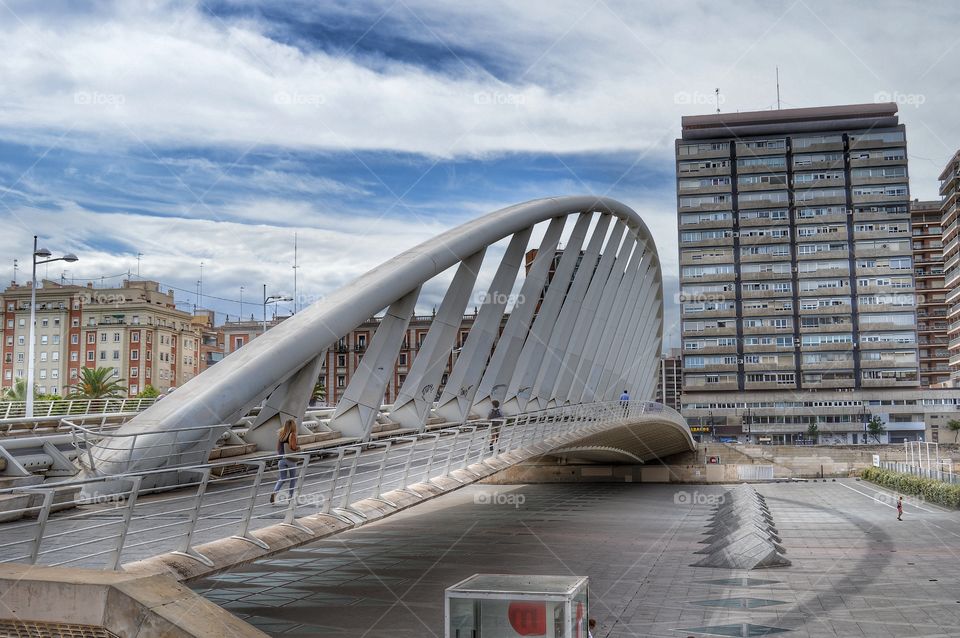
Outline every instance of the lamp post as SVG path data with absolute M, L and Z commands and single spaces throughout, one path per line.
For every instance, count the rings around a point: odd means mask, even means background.
M 33 241 L 31 295 L 28 352 L 28 364 L 25 397 L 26 401 L 25 414 L 27 418 L 33 418 L 34 397 L 36 318 L 36 291 L 37 287 L 36 276 L 36 269 L 37 265 L 60 261 L 71 263 L 78 261 L 78 257 L 72 253 L 56 258 L 51 258 L 52 253 L 47 248 L 38 248 L 37 236 L 34 236 Z
M 239 293 L 240 291 L 240 304 L 239 321 L 243 321 L 243 298 L 244 286 L 240 286 Z
M 267 287 L 265 283 L 263 286 L 263 332 L 265 333 L 267 329 L 266 308 L 268 303 L 283 301 L 293 301 L 292 297 L 281 295 L 275 295 L 267 296 Z

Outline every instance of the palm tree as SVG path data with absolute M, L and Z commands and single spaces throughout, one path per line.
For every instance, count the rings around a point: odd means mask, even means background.
M 90 399 L 111 398 L 126 395 L 126 388 L 122 379 L 113 379 L 114 369 L 106 367 L 99 367 L 94 369 L 88 368 L 81 368 L 79 381 L 71 387 L 72 391 L 70 398 L 77 399 Z
M 27 392 L 26 391 L 26 379 L 19 379 L 12 388 L 5 389 L 1 398 L 6 401 L 26 401 Z
M 880 417 L 874 415 L 867 423 L 867 430 L 875 439 L 877 443 L 880 443 L 880 436 L 886 433 L 886 429 L 885 424 Z

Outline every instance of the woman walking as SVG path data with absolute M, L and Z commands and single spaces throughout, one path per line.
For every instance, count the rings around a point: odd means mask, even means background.
M 299 451 L 296 434 L 297 424 L 295 419 L 290 418 L 285 421 L 282 428 L 278 432 L 277 454 L 281 457 L 278 464 L 279 472 L 279 478 L 270 497 L 270 503 L 276 503 L 276 498 L 284 483 L 288 481 L 288 498 L 292 498 L 296 482 L 296 477 L 295 473 L 296 463 L 286 457 L 288 451 L 295 452 Z

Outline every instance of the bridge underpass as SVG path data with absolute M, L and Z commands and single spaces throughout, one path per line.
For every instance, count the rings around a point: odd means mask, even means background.
M 7 510 L 23 517 L 4 525 L 0 561 L 55 567 L 97 567 L 189 579 L 295 547 L 338 531 L 363 525 L 476 481 L 517 463 L 559 450 L 570 456 L 602 455 L 650 461 L 694 446 L 681 415 L 651 402 L 663 327 L 661 272 L 655 246 L 643 221 L 629 208 L 607 198 L 569 197 L 534 201 L 498 211 L 443 234 L 391 260 L 261 336 L 147 409 L 99 431 L 62 421 L 80 441 L 72 459 L 80 475 L 2 490 Z M 323 426 L 341 436 L 343 444 L 299 453 L 297 490 L 288 502 L 268 502 L 276 474 L 275 435 L 281 422 L 294 418 L 304 441 L 319 434 L 306 406 L 327 348 L 355 326 L 380 312 L 384 313 L 355 374 Z M 382 410 L 384 390 L 422 288 L 439 277 L 447 288 L 432 324 L 406 374 L 396 402 Z M 482 301 L 466 342 L 458 343 L 459 319 L 475 297 Z M 474 292 L 484 257 L 493 257 L 495 272 L 479 296 Z M 211 460 L 225 437 L 243 449 L 237 458 Z M 502 405 L 503 417 L 492 422 L 486 416 L 495 400 Z M 536 255 L 522 268 L 531 240 Z M 631 391 L 632 401 L 617 400 L 624 387 Z

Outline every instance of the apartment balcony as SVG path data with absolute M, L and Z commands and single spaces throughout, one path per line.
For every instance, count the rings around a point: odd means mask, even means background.
M 824 343 L 826 344 L 809 345 L 801 344 L 801 352 L 844 352 L 851 351 L 855 348 L 853 343 Z
M 791 357 L 786 361 L 780 361 L 776 363 L 745 363 L 744 368 L 746 372 L 770 372 L 795 371 L 795 363 Z
M 718 176 L 731 176 L 731 166 L 722 167 L 704 168 L 703 169 L 680 171 L 678 161 L 677 174 L 680 179 L 687 178 L 707 177 Z
M 683 350 L 683 355 L 729 355 L 733 356 L 737 354 L 737 350 L 736 346 L 709 346 L 691 350 Z
M 736 374 L 738 370 L 737 364 L 717 364 L 715 365 L 705 365 L 701 367 L 684 367 L 684 372 L 692 374 L 715 373 L 725 373 Z
M 901 183 L 908 178 L 904 176 L 881 176 L 859 177 L 851 174 L 851 185 L 857 186 L 862 185 L 880 185 Z
M 826 196 L 812 196 L 809 198 L 801 198 L 802 191 L 807 189 L 795 188 L 795 206 L 800 207 L 805 207 L 825 205 L 845 205 L 846 199 L 844 195 Z M 820 187 L 827 186 L 825 184 Z
M 792 383 L 784 384 L 776 382 L 745 382 L 744 388 L 748 391 L 753 390 L 770 390 L 791 391 L 796 389 L 796 383 Z
M 827 379 L 814 382 L 803 380 L 803 389 L 842 389 L 853 388 L 855 384 L 852 377 L 848 379 Z M 845 424 L 828 424 L 837 427 L 841 427 L 846 429 L 834 431 L 848 431 L 849 425 Z M 826 431 L 821 423 L 821 432 Z M 858 425 L 855 429 L 860 429 L 863 427 Z
M 814 143 L 800 147 L 796 145 L 796 141 L 793 142 L 792 147 L 793 154 L 809 154 L 827 151 L 843 151 L 843 143 L 841 139 L 837 139 L 839 140 Z
M 867 379 L 865 378 L 861 380 L 861 387 L 866 388 L 883 388 L 887 387 L 892 388 L 900 388 L 919 387 L 919 379 L 907 380 L 900 381 L 885 379 Z
M 680 264 L 685 266 L 710 265 L 733 265 L 734 257 L 732 249 L 727 254 L 712 256 L 697 256 L 687 253 L 681 252 Z
M 848 316 L 852 314 L 852 304 L 846 303 L 848 304 L 843 304 L 810 308 L 804 308 L 801 306 L 799 313 L 801 317 L 806 316 L 840 315 L 846 315 Z
M 847 213 L 835 213 L 833 214 L 822 215 L 811 218 L 812 217 L 803 217 L 797 216 L 797 224 L 837 224 L 839 223 L 846 224 L 847 217 Z
M 730 210 L 731 206 L 731 201 L 729 198 L 727 201 L 715 202 L 703 202 L 696 204 L 678 204 L 678 209 L 681 213 L 702 212 L 720 212 Z M 702 226 L 699 222 L 697 225 Z
M 807 253 L 799 254 L 798 252 L 797 259 L 799 261 L 815 261 L 841 259 L 849 259 L 850 252 L 846 249 L 841 250 L 836 250 L 824 251 L 813 253 Z
M 787 272 L 740 272 L 740 279 L 746 282 L 765 281 L 782 280 L 790 280 L 791 274 Z M 750 298 L 755 299 L 758 297 L 768 297 L 775 296 L 771 290 L 764 290 L 760 294 L 752 293 Z M 743 293 L 744 300 L 748 298 L 746 289 Z M 782 294 L 787 295 L 792 294 L 787 292 Z M 775 293 L 778 295 L 782 293 Z
M 711 149 L 707 148 L 701 149 L 692 149 L 690 154 L 680 156 L 680 161 L 696 160 L 701 159 L 728 158 L 730 154 L 730 151 L 728 145 L 724 143 L 719 149 Z
M 744 218 L 741 216 L 739 220 L 739 224 L 741 228 L 758 227 L 756 226 L 769 227 L 780 227 L 789 228 L 790 224 L 788 219 L 779 219 L 757 218 L 759 219 Z M 787 206 L 783 206 L 784 209 Z
M 852 204 L 891 204 L 908 203 L 905 195 L 873 194 L 867 195 L 854 193 L 852 196 Z M 905 180 L 897 180 L 902 183 Z
M 795 157 L 793 172 L 823 170 L 843 170 L 844 164 L 842 159 L 837 160 L 817 161 L 797 165 Z
M 682 335 L 683 338 L 711 337 L 722 336 L 735 337 L 737 333 L 735 324 L 721 328 L 707 328 L 699 331 L 689 330 L 683 330 Z
M 738 198 L 737 206 L 739 210 L 763 209 L 772 208 L 786 208 L 788 204 L 786 199 L 781 200 L 775 199 L 745 200 Z
M 798 174 L 794 172 L 794 177 L 793 188 L 795 193 L 796 199 L 799 199 L 799 194 L 810 189 L 835 188 L 845 188 L 845 181 L 841 173 L 838 178 L 829 179 L 817 179 L 810 181 L 798 180 Z
M 871 284 L 871 285 L 858 286 L 857 290 L 859 294 L 884 293 L 891 294 L 912 294 L 920 288 L 907 287 L 909 288 L 895 288 L 891 286 Z
M 800 334 L 832 333 L 837 332 L 848 332 L 852 330 L 852 323 L 850 321 L 840 324 L 828 324 L 813 326 L 800 326 Z
M 782 237 L 772 237 L 768 235 L 760 236 L 756 235 L 750 236 L 745 236 L 741 230 L 740 243 L 742 245 L 757 245 L 781 242 L 790 242 L 791 240 L 789 234 Z
M 720 318 L 727 319 L 730 321 L 735 321 L 736 309 L 721 309 L 717 310 L 707 310 L 696 312 L 689 312 L 685 311 L 681 314 L 684 320 L 713 319 Z
M 854 231 L 854 240 L 875 240 L 898 239 L 906 239 L 911 237 L 905 228 L 904 232 L 895 234 L 885 230 L 863 231 Z M 910 250 L 913 250 L 911 246 Z
M 720 220 L 713 220 L 694 222 L 683 222 L 681 219 L 679 225 L 681 229 L 698 229 L 730 229 L 732 233 L 733 223 L 732 216 L 730 219 Z M 682 211 L 686 211 L 686 209 L 678 209 Z
M 733 282 L 735 279 L 735 273 L 731 272 L 732 273 L 724 273 L 704 275 L 695 277 L 693 276 L 681 276 L 681 283 L 687 284 L 710 283 L 714 283 Z
M 787 336 L 792 336 L 793 332 L 792 327 L 789 327 L 781 329 L 777 329 L 770 326 L 748 327 L 744 325 L 743 332 L 744 335 L 764 335 Z
M 865 323 L 862 319 L 859 323 L 859 330 L 862 332 L 877 332 L 900 331 L 910 331 L 912 326 L 899 324 L 891 322 L 875 322 Z M 861 314 L 869 311 L 861 310 Z
M 917 361 L 901 362 L 890 360 L 866 360 L 861 358 L 860 364 L 862 369 L 916 369 L 918 364 Z
M 850 160 L 850 164 L 851 168 L 868 167 L 879 167 L 888 166 L 907 165 L 907 157 L 895 159 L 885 159 L 881 156 L 862 159 L 851 157 Z M 903 142 L 902 142 L 897 145 L 903 146 Z
M 908 313 L 916 317 L 915 306 L 895 306 L 887 303 L 879 304 L 860 303 L 858 306 L 858 311 L 861 315 L 867 313 L 890 313 L 895 312 L 907 314 Z M 902 293 L 905 295 L 910 295 L 910 293 Z
M 766 308 L 761 308 L 749 309 L 744 307 L 742 311 L 742 316 L 747 317 L 768 316 L 772 315 L 777 316 L 792 316 L 793 312 L 792 309 L 776 308 L 772 307 Z
M 734 241 L 732 236 L 728 237 L 705 239 L 694 241 L 681 241 L 680 246 L 682 248 L 707 247 L 732 247 Z
M 749 290 L 743 289 L 741 292 L 741 296 L 743 300 L 752 299 L 769 298 L 778 297 L 789 296 L 793 293 L 787 292 L 778 292 L 770 290 Z M 769 273 L 753 273 L 758 279 L 752 279 L 748 281 L 759 281 L 759 275 L 769 275 Z M 789 278 L 789 275 L 781 275 L 777 278 L 783 280 Z
M 804 229 L 807 224 L 800 224 L 797 229 L 796 238 L 796 243 L 831 242 L 848 242 L 848 234 L 846 226 L 841 226 L 834 232 L 829 232 L 817 233 L 810 235 L 801 235 L 800 230 Z M 821 224 L 809 224 L 809 226 L 818 226 Z
M 891 148 L 902 148 L 907 143 L 903 140 L 886 142 L 881 140 L 869 139 L 864 139 L 855 137 L 850 139 L 849 147 L 851 152 L 851 157 L 854 150 L 865 150 Z
M 809 290 L 805 290 L 801 289 L 799 295 L 801 299 L 806 298 L 830 296 L 849 296 L 851 290 L 849 285 L 838 288 L 827 287 Z
M 794 350 L 793 346 L 787 347 L 775 347 L 771 345 L 743 345 L 743 352 L 746 354 L 758 354 L 769 353 L 772 351 L 790 354 Z M 771 337 L 783 336 L 785 335 L 778 335 L 770 334 Z
M 798 272 L 798 279 L 809 279 L 830 278 L 841 277 L 846 278 L 850 276 L 850 271 L 848 262 L 841 267 L 825 268 L 810 272 Z
M 719 383 L 712 383 L 692 384 L 684 380 L 683 389 L 683 393 L 692 392 L 710 392 L 733 391 L 738 391 L 738 384 L 734 379 L 734 381 Z
M 786 152 L 786 144 L 778 146 L 767 146 L 758 148 L 753 146 L 748 146 L 744 143 L 738 142 L 735 147 L 737 158 L 755 158 L 769 156 L 784 156 Z
M 698 186 L 690 188 L 680 188 L 678 185 L 678 196 L 692 196 L 714 194 L 727 194 L 731 193 L 731 184 L 727 184 L 719 184 L 715 185 L 711 184 Z
M 862 222 L 877 221 L 905 221 L 909 219 L 909 213 L 905 212 L 898 214 L 892 214 L 880 212 L 865 211 L 867 212 L 856 212 L 852 213 L 854 223 Z
M 897 349 L 897 350 L 910 349 L 916 347 L 914 343 L 873 342 L 863 342 L 863 340 L 859 346 L 860 350 L 871 350 L 869 351 L 883 350 L 887 351 Z
M 740 259 L 741 263 L 776 262 L 789 262 L 791 257 L 788 251 L 786 254 L 741 254 Z M 777 243 L 782 243 L 787 242 L 790 240 L 773 240 Z M 772 240 L 766 240 L 769 242 Z

